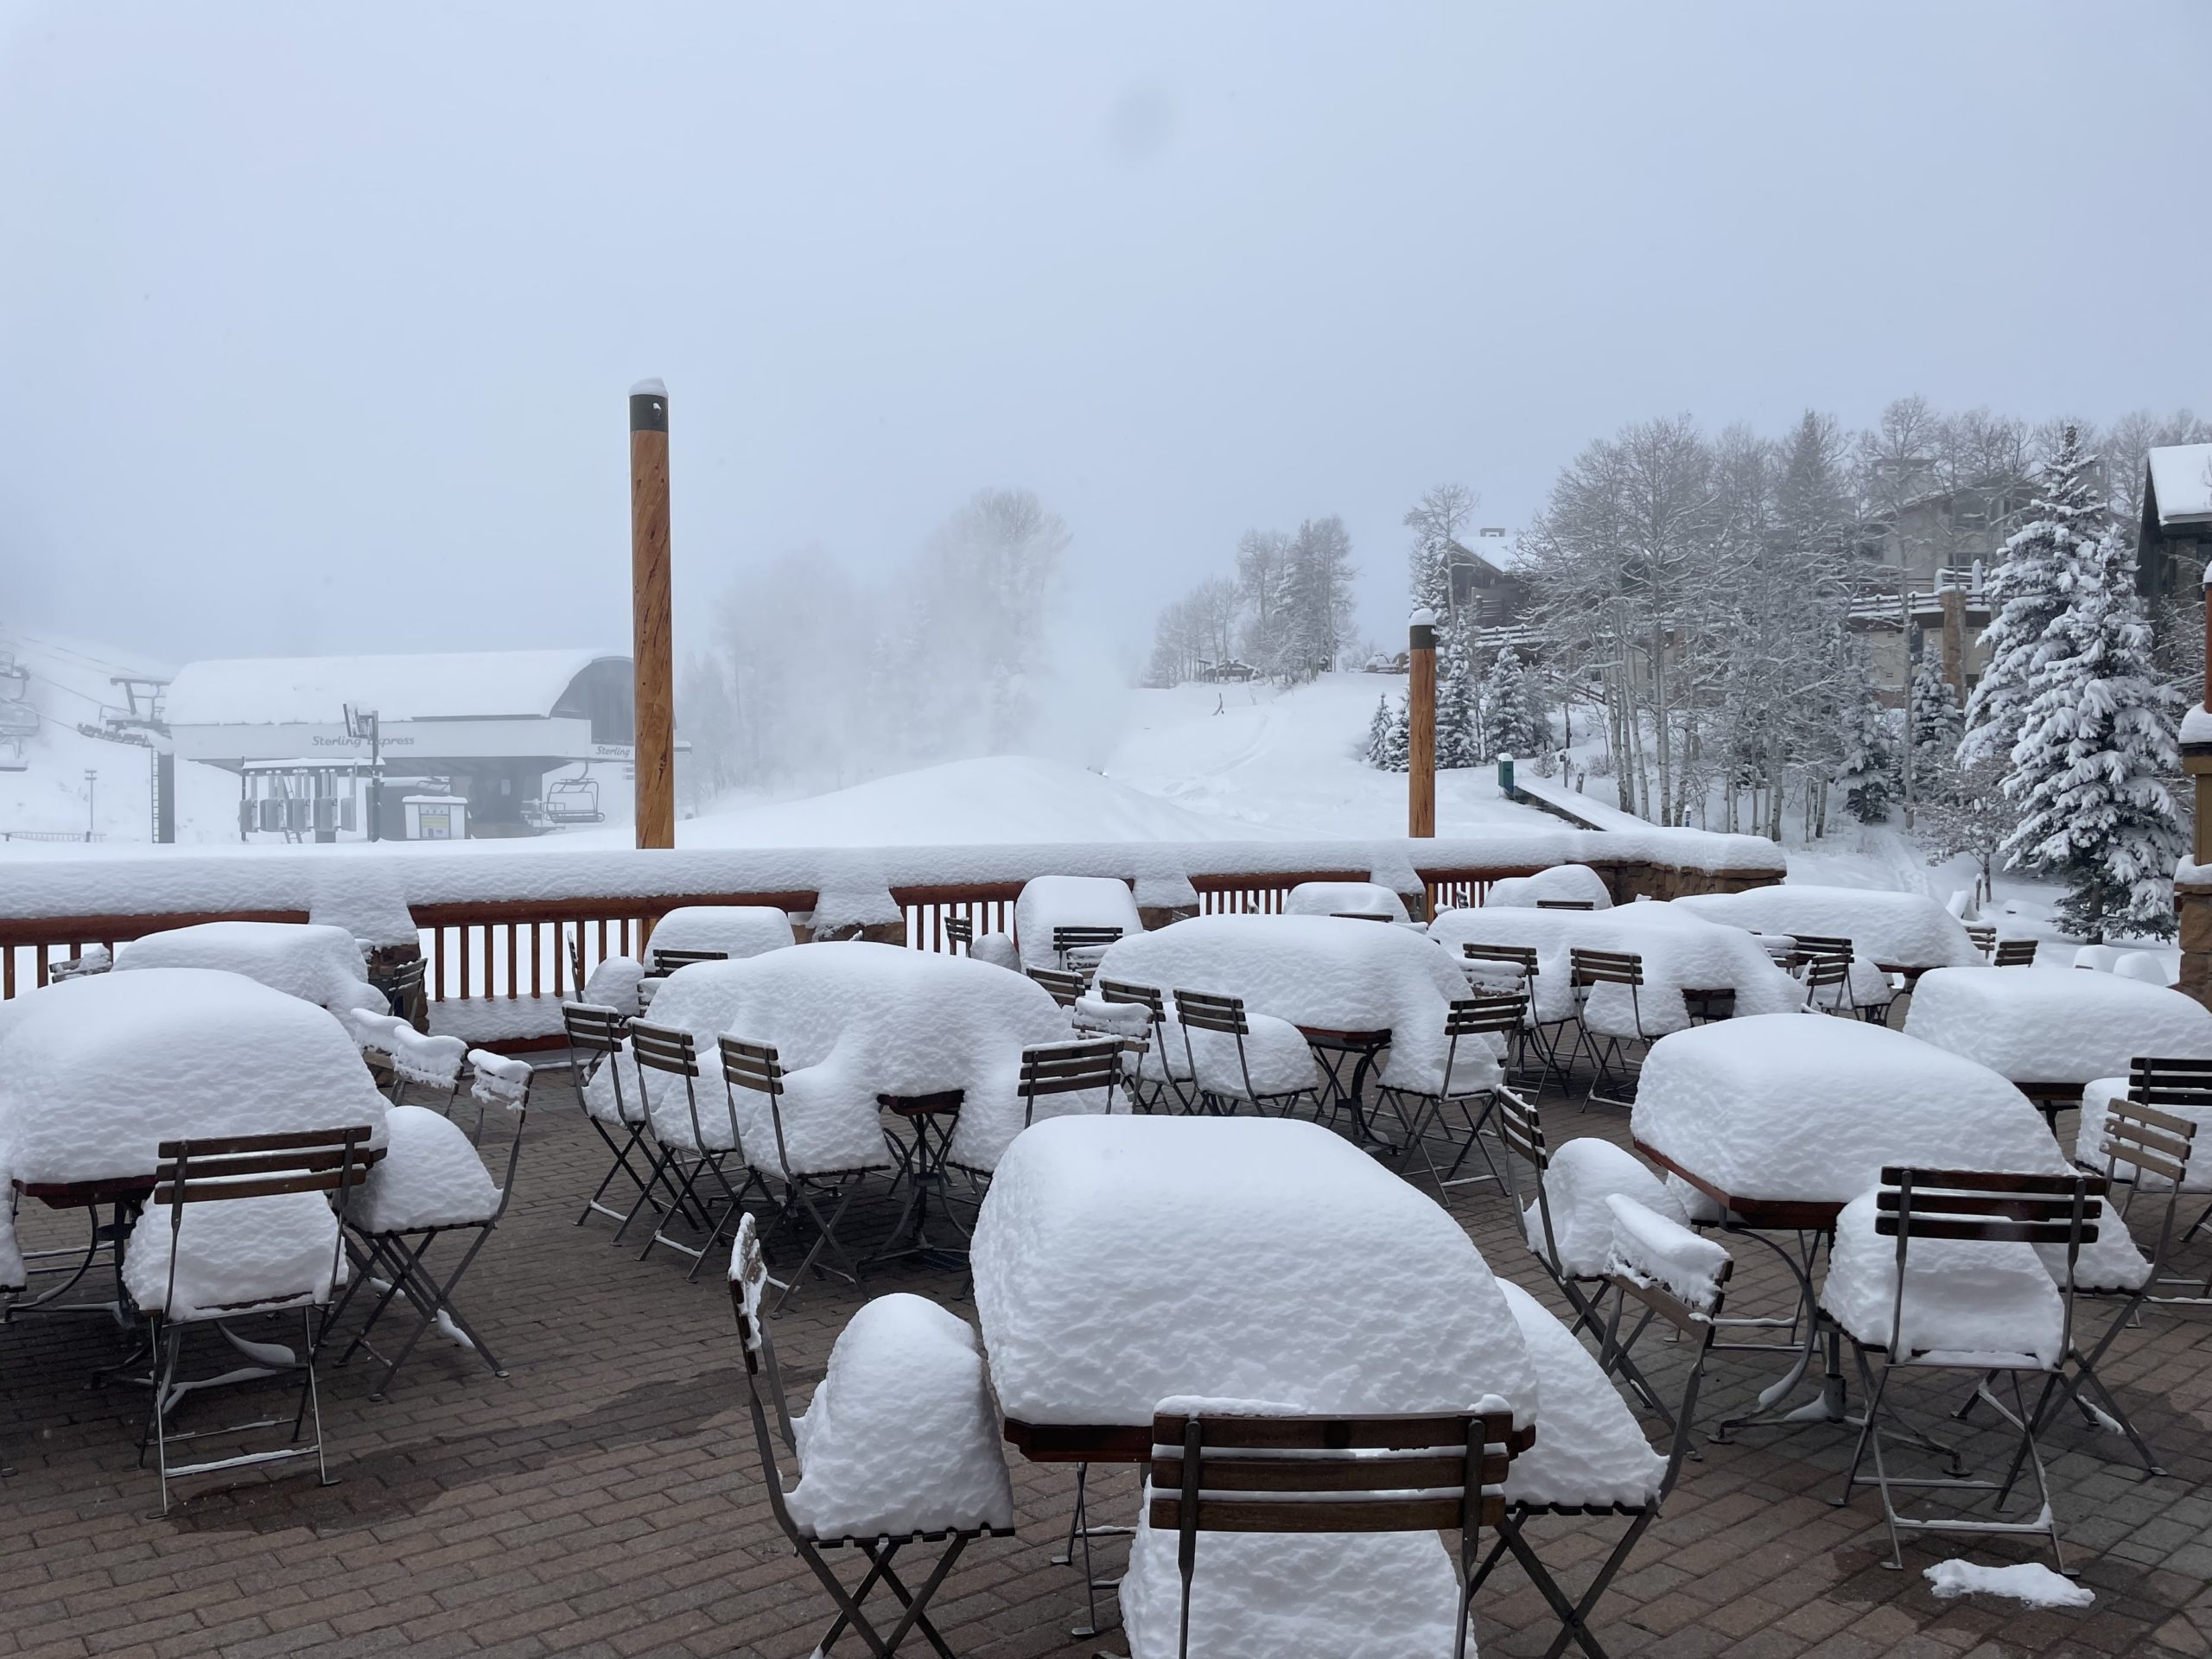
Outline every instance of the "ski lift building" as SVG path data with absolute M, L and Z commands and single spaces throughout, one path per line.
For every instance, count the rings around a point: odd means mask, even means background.
M 472 837 L 532 835 L 556 823 L 596 820 L 594 768 L 625 773 L 633 760 L 633 683 L 631 658 L 620 652 L 576 649 L 323 658 L 219 659 L 188 664 L 167 687 L 165 720 L 177 760 L 219 767 L 239 777 L 241 837 L 268 834 L 316 840 L 409 837 L 422 817 L 407 810 L 408 798 L 450 798 L 461 807 L 450 816 Z M 549 817 L 549 797 L 562 807 Z

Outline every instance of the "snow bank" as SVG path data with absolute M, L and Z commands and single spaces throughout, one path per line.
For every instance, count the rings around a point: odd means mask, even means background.
M 845 942 L 774 951 L 744 960 L 697 963 L 671 977 L 654 1001 L 653 1023 L 690 1031 L 700 1058 L 700 1127 L 709 1147 L 727 1146 L 730 1136 L 716 1041 L 724 1033 L 776 1047 L 786 1073 L 781 1110 L 791 1166 L 800 1173 L 882 1167 L 887 1162 L 876 1096 L 965 1090 L 953 1147 L 988 1168 L 992 1149 L 1020 1130 L 1019 1065 L 1023 1047 L 1069 1038 L 1067 1017 L 1033 981 L 964 957 L 872 943 Z M 766 1169 L 777 1168 L 777 1142 L 767 1096 L 740 1088 L 734 1094 L 747 1157 Z M 688 1143 L 692 1133 L 682 1079 L 648 1071 L 644 1076 L 656 1132 Z M 605 1067 L 586 1089 L 588 1104 L 611 1112 L 613 1092 Z M 638 1076 L 626 1046 L 617 1058 L 626 1095 Z
M 1395 1087 L 1433 1089 L 1441 1080 L 1449 1047 L 1445 1028 L 1450 1001 L 1467 995 L 1467 982 L 1450 954 L 1412 931 L 1330 917 L 1214 915 L 1189 918 L 1151 933 L 1125 938 L 1107 950 L 1099 963 L 1099 976 L 1160 989 L 1172 1013 L 1174 989 L 1242 996 L 1251 1015 L 1265 1014 L 1297 1027 L 1337 1030 L 1390 1030 L 1392 1046 L 1379 1076 Z M 1453 1088 L 1479 1088 L 1497 1080 L 1497 1058 L 1463 1040 L 1453 1065 Z M 1210 1033 L 1192 1033 L 1192 1048 L 1203 1077 L 1221 1050 L 1230 1070 L 1235 1066 L 1234 1039 L 1200 1042 Z M 1295 1057 L 1280 1032 L 1260 1038 L 1261 1021 L 1254 1018 L 1255 1038 L 1247 1046 L 1281 1052 L 1287 1074 L 1296 1074 Z
M 1856 957 L 1866 962 L 1908 970 L 1980 964 L 1983 961 L 1960 922 L 1943 905 L 1921 893 L 1787 883 L 1733 893 L 1687 896 L 1672 901 L 1675 906 L 1707 918 L 1771 934 L 1807 934 L 1851 938 Z
M 2037 1607 L 2088 1607 L 2095 1602 L 2094 1591 L 2037 1562 L 2024 1562 L 1995 1567 L 1953 1557 L 1923 1570 L 1935 1597 L 1948 1599 L 1975 1592 L 1996 1595 Z
M 561 1006 L 572 996 L 540 995 L 449 997 L 428 1003 L 428 1020 L 432 1035 L 455 1037 L 470 1045 L 514 1042 L 563 1035 L 565 1028 Z
M 224 969 L 334 1012 L 354 1008 L 389 1011 L 389 999 L 365 982 L 362 952 L 353 934 L 338 926 L 238 921 L 208 923 L 149 934 L 120 946 L 115 965 L 117 972 L 161 968 Z
M 1669 1035 L 1653 1046 L 1642 1072 L 1630 1122 L 1636 1141 L 1725 1193 L 1745 1198 L 1846 1203 L 1878 1183 L 1884 1165 L 2064 1173 L 2065 1166 L 2039 1114 L 2008 1081 L 1984 1066 L 1885 1027 L 1820 1015 L 1785 1014 L 1726 1020 Z M 1943 972 L 2025 976 L 2030 969 L 1960 969 Z
M 1687 1227 L 1688 1216 L 1654 1173 L 1632 1154 L 1596 1136 L 1583 1136 L 1553 1147 L 1544 1184 L 1560 1270 L 1574 1277 L 1597 1277 L 1608 1271 L 1613 1253 L 1615 1216 L 1610 1202 L 1616 1196 L 1629 1198 L 1657 1215 Z M 1533 1199 L 1523 1212 L 1524 1233 L 1531 1249 L 1541 1255 L 1546 1249 L 1542 1211 Z
M 349 1205 L 349 1220 L 370 1232 L 401 1231 L 485 1221 L 498 1209 L 499 1193 L 466 1133 L 442 1114 L 426 1108 L 402 1105 L 387 1111 L 387 1155 L 372 1170 Z
M 1034 877 L 1024 884 L 1016 903 L 1014 928 L 1022 967 L 1057 969 L 1065 966 L 1053 945 L 1053 930 L 1061 927 L 1119 927 L 1126 936 L 1143 931 L 1136 901 L 1129 885 L 1117 879 L 1085 876 L 1048 875 Z
M 971 1251 L 976 1300 L 997 1395 L 1008 1416 L 1036 1423 L 1149 1424 L 1158 1401 L 1178 1394 L 1285 1401 L 1311 1411 L 1466 1410 L 1497 1395 L 1525 1425 L 1535 1414 L 1535 1375 L 1496 1280 L 1466 1234 L 1446 1211 L 1341 1138 L 1310 1122 L 1278 1119 L 1085 1116 L 1055 1119 L 1019 1137 L 1001 1161 L 983 1203 Z
M 2025 1243 L 1922 1238 L 1910 1241 L 1897 1359 L 1933 1354 L 1956 1357 L 2030 1356 L 2043 1365 L 2056 1364 L 2063 1344 L 2063 1304 L 2059 1292 L 2033 1247 Z M 1897 1290 L 1897 1239 L 1876 1234 L 1876 1193 L 1870 1191 L 1855 1198 L 1841 1211 L 1820 1298 L 1821 1306 L 1859 1341 L 1887 1346 Z
M 0 1158 L 26 1183 L 73 1182 L 149 1176 L 158 1166 L 157 1147 L 163 1140 L 371 1126 L 380 1138 L 386 1110 L 352 1040 L 332 1015 L 308 1003 L 233 974 L 203 969 L 149 969 L 76 980 L 28 996 L 5 1040 L 5 1065 L 0 1066 Z
M 185 1319 L 251 1302 L 325 1302 L 332 1290 L 338 1231 L 336 1217 L 325 1194 L 311 1192 L 187 1204 L 178 1234 L 174 1292 L 169 1286 L 172 1211 L 166 1205 L 148 1205 L 130 1233 L 123 1270 L 124 1287 L 139 1309 Z
M 683 906 L 669 912 L 654 925 L 650 939 L 650 950 L 721 951 L 727 958 L 740 959 L 793 944 L 797 940 L 788 915 L 779 908 L 760 906 Z
M 1728 1251 L 1717 1242 L 1705 1237 L 1631 1198 L 1613 1193 L 1605 1199 L 1613 1215 L 1614 1228 L 1607 1272 L 1620 1274 L 1637 1284 L 1663 1288 L 1692 1309 L 1711 1312 L 1720 1296 L 1722 1276 L 1732 1262 Z
M 1541 900 L 1585 902 L 1599 910 L 1612 908 L 1611 896 L 1601 875 L 1586 865 L 1567 863 L 1527 876 L 1506 878 L 1492 884 L 1482 899 L 1484 906 L 1535 907 Z
M 308 919 L 313 925 L 339 926 L 355 938 L 374 948 L 418 944 L 420 936 L 408 907 L 400 870 L 395 861 L 385 859 L 351 859 L 330 863 L 314 871 L 309 887 Z
M 1922 976 L 1911 1001 L 1904 1031 L 1939 1047 L 1975 1059 L 2015 1081 L 2082 1084 L 2126 1071 L 2136 1057 L 2212 1058 L 2212 1011 L 2178 991 L 2122 976 L 2057 968 L 1948 968 Z
M 1409 919 L 1402 898 L 1392 887 L 1372 882 L 1309 882 L 1298 884 L 1285 896 L 1285 914 L 1316 916 L 1383 914 L 1400 923 Z
M 1651 1447 L 1628 1407 L 1594 1357 L 1565 1324 L 1519 1286 L 1500 1280 L 1499 1287 L 1522 1338 L 1537 1378 L 1537 1430 L 1534 1446 L 1512 1459 L 1503 1491 L 1508 1501 L 1538 1505 L 1641 1505 L 1656 1499 L 1667 1460 Z
M 1213 1659 L 1414 1659 L 1415 1656 L 1451 1655 L 1459 1588 L 1452 1560 L 1437 1533 L 1256 1535 L 1205 1531 L 1198 1538 L 1191 1603 L 1190 1652 Z M 1151 1529 L 1148 1485 L 1143 1492 L 1119 1601 L 1132 1659 L 1172 1659 L 1178 1651 L 1181 1586 L 1177 1533 Z
M 945 1528 L 1013 1527 L 1013 1501 L 997 1422 L 974 1331 L 967 1323 L 920 1296 L 896 1293 L 874 1298 L 856 1312 L 833 1344 L 824 1378 L 795 1429 L 802 1478 L 787 1499 L 794 1518 L 820 1538 L 893 1536 Z

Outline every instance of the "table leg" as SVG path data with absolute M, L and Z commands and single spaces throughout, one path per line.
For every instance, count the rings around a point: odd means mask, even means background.
M 1840 1362 L 1840 1332 L 1820 1313 L 1811 1273 L 1819 1246 L 1817 1237 L 1808 1251 L 1801 1244 L 1796 1253 L 1760 1231 L 1729 1225 L 1725 1228 L 1730 1234 L 1757 1242 L 1773 1250 L 1789 1269 L 1798 1285 L 1802 1334 L 1793 1364 L 1783 1376 L 1760 1391 L 1757 1409 L 1744 1416 L 1722 1420 L 1710 1436 L 1715 1443 L 1727 1443 L 1733 1430 L 1748 1427 L 1801 1426 L 1807 1423 L 1847 1421 L 1844 1382 Z M 1825 1338 L 1826 1354 L 1819 1397 L 1796 1408 L 1785 1408 L 1785 1403 L 1803 1382 Z

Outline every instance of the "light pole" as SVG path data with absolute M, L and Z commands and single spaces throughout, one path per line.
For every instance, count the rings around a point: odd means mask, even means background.
M 360 709 L 349 704 L 343 706 L 346 732 L 350 741 L 368 742 L 372 749 L 368 800 L 366 804 L 367 840 L 378 841 L 378 809 L 380 802 L 380 719 L 378 711 Z
M 84 772 L 87 793 L 87 828 L 85 839 L 89 844 L 95 837 L 96 813 L 96 784 L 98 772 L 96 768 L 86 768 Z

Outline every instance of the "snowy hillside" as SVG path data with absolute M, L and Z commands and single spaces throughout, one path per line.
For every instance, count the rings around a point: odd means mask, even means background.
M 111 840 L 144 842 L 151 839 L 152 757 L 147 747 L 86 735 L 77 727 L 99 724 L 101 708 L 122 702 L 122 691 L 111 682 L 115 676 L 166 672 L 156 665 L 116 661 L 99 647 L 51 636 L 0 632 L 0 650 L 29 672 L 25 697 L 38 715 L 37 732 L 24 741 L 17 771 L 11 745 L 1 745 L 0 833 L 82 834 L 89 828 Z M 86 770 L 97 771 L 88 812 Z

